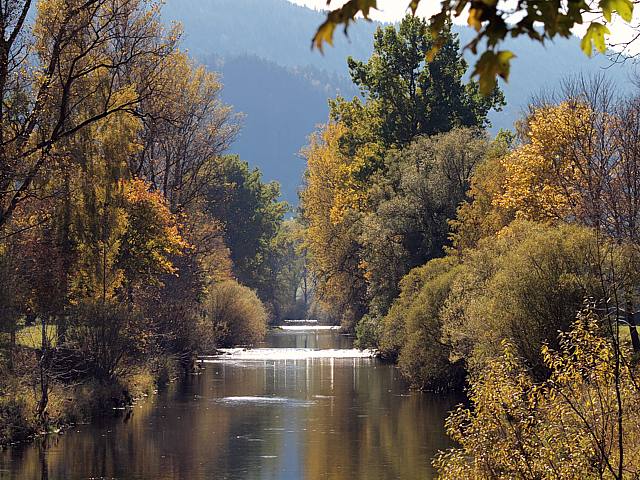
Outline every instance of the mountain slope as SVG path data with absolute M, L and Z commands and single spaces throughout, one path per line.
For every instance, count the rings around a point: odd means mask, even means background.
M 298 153 L 306 143 L 308 136 L 319 123 L 326 122 L 328 111 L 327 98 L 334 97 L 338 92 L 351 97 L 356 93 L 345 79 L 310 69 L 291 70 L 255 56 L 241 56 L 224 59 L 209 57 L 205 63 L 222 73 L 224 85 L 223 98 L 238 111 L 245 112 L 242 130 L 231 150 L 261 169 L 266 179 L 280 181 L 284 199 L 295 205 L 297 201 L 297 191 L 306 165 Z

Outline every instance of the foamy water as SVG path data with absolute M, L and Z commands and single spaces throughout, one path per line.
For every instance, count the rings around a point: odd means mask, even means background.
M 327 349 L 319 350 L 299 348 L 256 348 L 252 349 L 236 348 L 229 348 L 225 349 L 220 349 L 221 354 L 212 356 L 201 357 L 201 361 L 206 363 L 223 361 L 228 360 L 236 361 L 259 360 L 300 360 L 309 359 L 370 358 L 374 357 L 376 352 L 370 349 L 363 350 L 355 349 Z
M 312 331 L 316 330 L 320 331 L 335 330 L 339 330 L 341 326 L 330 326 L 308 325 L 285 325 L 277 327 L 283 330 L 300 331 Z
M 264 405 L 285 404 L 289 406 L 310 406 L 316 403 L 315 401 L 281 397 L 261 396 L 229 396 L 227 397 L 218 398 L 214 400 L 217 403 L 221 403 L 231 405 L 244 405 L 248 404 L 259 405 Z

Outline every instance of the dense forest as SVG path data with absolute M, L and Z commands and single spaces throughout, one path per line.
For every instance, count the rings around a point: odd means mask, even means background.
M 394 365 L 412 389 L 441 395 L 462 391 L 466 401 L 449 413 L 444 426 L 453 443 L 432 461 L 442 479 L 640 478 L 639 290 L 640 212 L 640 99 L 635 88 L 616 83 L 614 74 L 568 76 L 553 89 L 535 94 L 511 129 L 495 129 L 495 119 L 514 114 L 498 77 L 507 78 L 511 56 L 491 50 L 510 32 L 540 40 L 569 36 L 577 12 L 542 16 L 542 31 L 527 23 L 499 30 L 485 30 L 497 20 L 486 2 L 471 7 L 470 26 L 489 43 L 472 76 L 458 29 L 408 14 L 399 24 L 357 27 L 368 43 L 356 42 L 357 56 L 345 59 L 350 83 L 308 66 L 294 73 L 251 55 L 225 59 L 202 49 L 196 61 L 185 47 L 181 25 L 165 23 L 160 4 L 149 0 L 42 0 L 16 0 L 0 4 L 0 445 L 26 440 L 123 408 L 186 374 L 199 374 L 204 355 L 257 345 L 269 330 L 287 320 L 318 320 L 355 338 L 356 347 Z M 297 208 L 282 200 L 279 183 L 265 180 L 256 159 L 230 153 L 242 132 L 242 114 L 225 101 L 218 66 L 249 103 L 261 103 L 268 124 L 290 116 L 296 129 L 277 124 L 282 136 L 251 136 L 255 150 L 282 151 L 290 133 L 309 136 L 299 155 L 307 162 Z M 315 34 L 317 47 L 332 39 L 333 29 L 372 6 L 352 0 L 328 15 Z M 330 95 L 323 124 L 303 133 L 314 117 L 302 105 L 278 102 L 287 94 L 303 96 L 315 92 L 310 104 Z M 275 362 L 267 396 L 226 396 L 225 400 L 289 404 L 273 393 L 278 380 Z M 274 96 L 261 100 L 264 90 L 244 87 L 245 76 L 267 71 Z M 355 373 L 334 389 L 334 357 L 330 357 L 330 389 L 348 396 L 359 382 Z M 582 50 L 603 49 L 604 33 L 588 28 Z M 603 15 L 630 16 L 628 0 L 603 5 Z M 388 418 L 382 422 L 389 457 L 397 458 L 390 432 L 397 429 Z M 363 419 L 354 405 L 336 402 L 335 410 Z M 395 399 L 377 376 L 374 396 Z M 334 412 L 334 395 L 315 395 L 300 405 L 328 399 Z M 403 428 L 414 427 L 411 414 L 404 414 Z M 268 383 L 266 370 L 251 381 Z M 418 424 L 405 436 L 423 435 Z M 327 471 L 321 459 L 310 470 Z M 316 445 L 336 446 L 324 436 Z M 196 22 L 199 10 L 186 10 Z M 346 453 L 358 457 L 356 445 Z
M 478 83 L 465 80 L 466 65 L 456 35 L 447 30 L 436 57 L 424 63 L 434 41 L 426 22 L 408 15 L 400 24 L 376 31 L 372 56 L 366 61 L 347 60 L 353 81 L 364 98 L 331 100 L 329 121 L 315 132 L 304 152 L 308 165 L 301 201 L 310 268 L 316 280 L 318 297 L 345 329 L 355 329 L 360 347 L 376 347 L 382 356 L 396 363 L 414 387 L 438 392 L 466 389 L 470 401 L 447 419 L 447 430 L 459 445 L 435 459 L 442 478 L 636 478 L 639 473 L 637 358 L 640 346 L 636 324 L 638 299 L 638 153 L 639 103 L 635 95 L 623 95 L 605 75 L 568 78 L 557 91 L 536 97 L 513 130 L 489 135 L 488 111 L 501 111 L 504 98 L 497 86 L 489 96 L 480 96 Z

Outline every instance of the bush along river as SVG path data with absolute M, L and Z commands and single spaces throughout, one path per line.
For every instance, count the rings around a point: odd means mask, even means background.
M 443 428 L 446 414 L 460 399 L 440 395 L 409 391 L 396 367 L 371 357 L 370 352 L 354 349 L 351 338 L 332 329 L 292 323 L 288 327 L 270 332 L 258 349 L 227 349 L 221 355 L 202 358 L 202 372 L 175 384 L 130 410 L 88 425 L 78 425 L 62 434 L 43 437 L 30 444 L 10 448 L 0 452 L 0 479 L 30 479 L 68 480 L 77 479 L 160 480 L 228 479 L 284 480 L 433 479 L 431 461 L 437 451 L 451 446 Z

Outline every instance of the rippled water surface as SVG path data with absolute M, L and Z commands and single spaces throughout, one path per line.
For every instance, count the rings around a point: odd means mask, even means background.
M 63 434 L 0 452 L 0 479 L 120 479 L 124 480 L 259 479 L 309 480 L 316 479 L 352 480 L 357 479 L 431 479 L 433 474 L 429 461 L 437 451 L 450 445 L 443 431 L 443 420 L 456 399 L 407 391 L 396 369 L 353 349 L 351 339 L 333 330 L 287 330 L 270 333 L 262 347 L 253 351 L 233 350 L 218 358 L 205 358 L 203 373 L 188 377 L 128 412 L 92 425 L 81 425 Z

